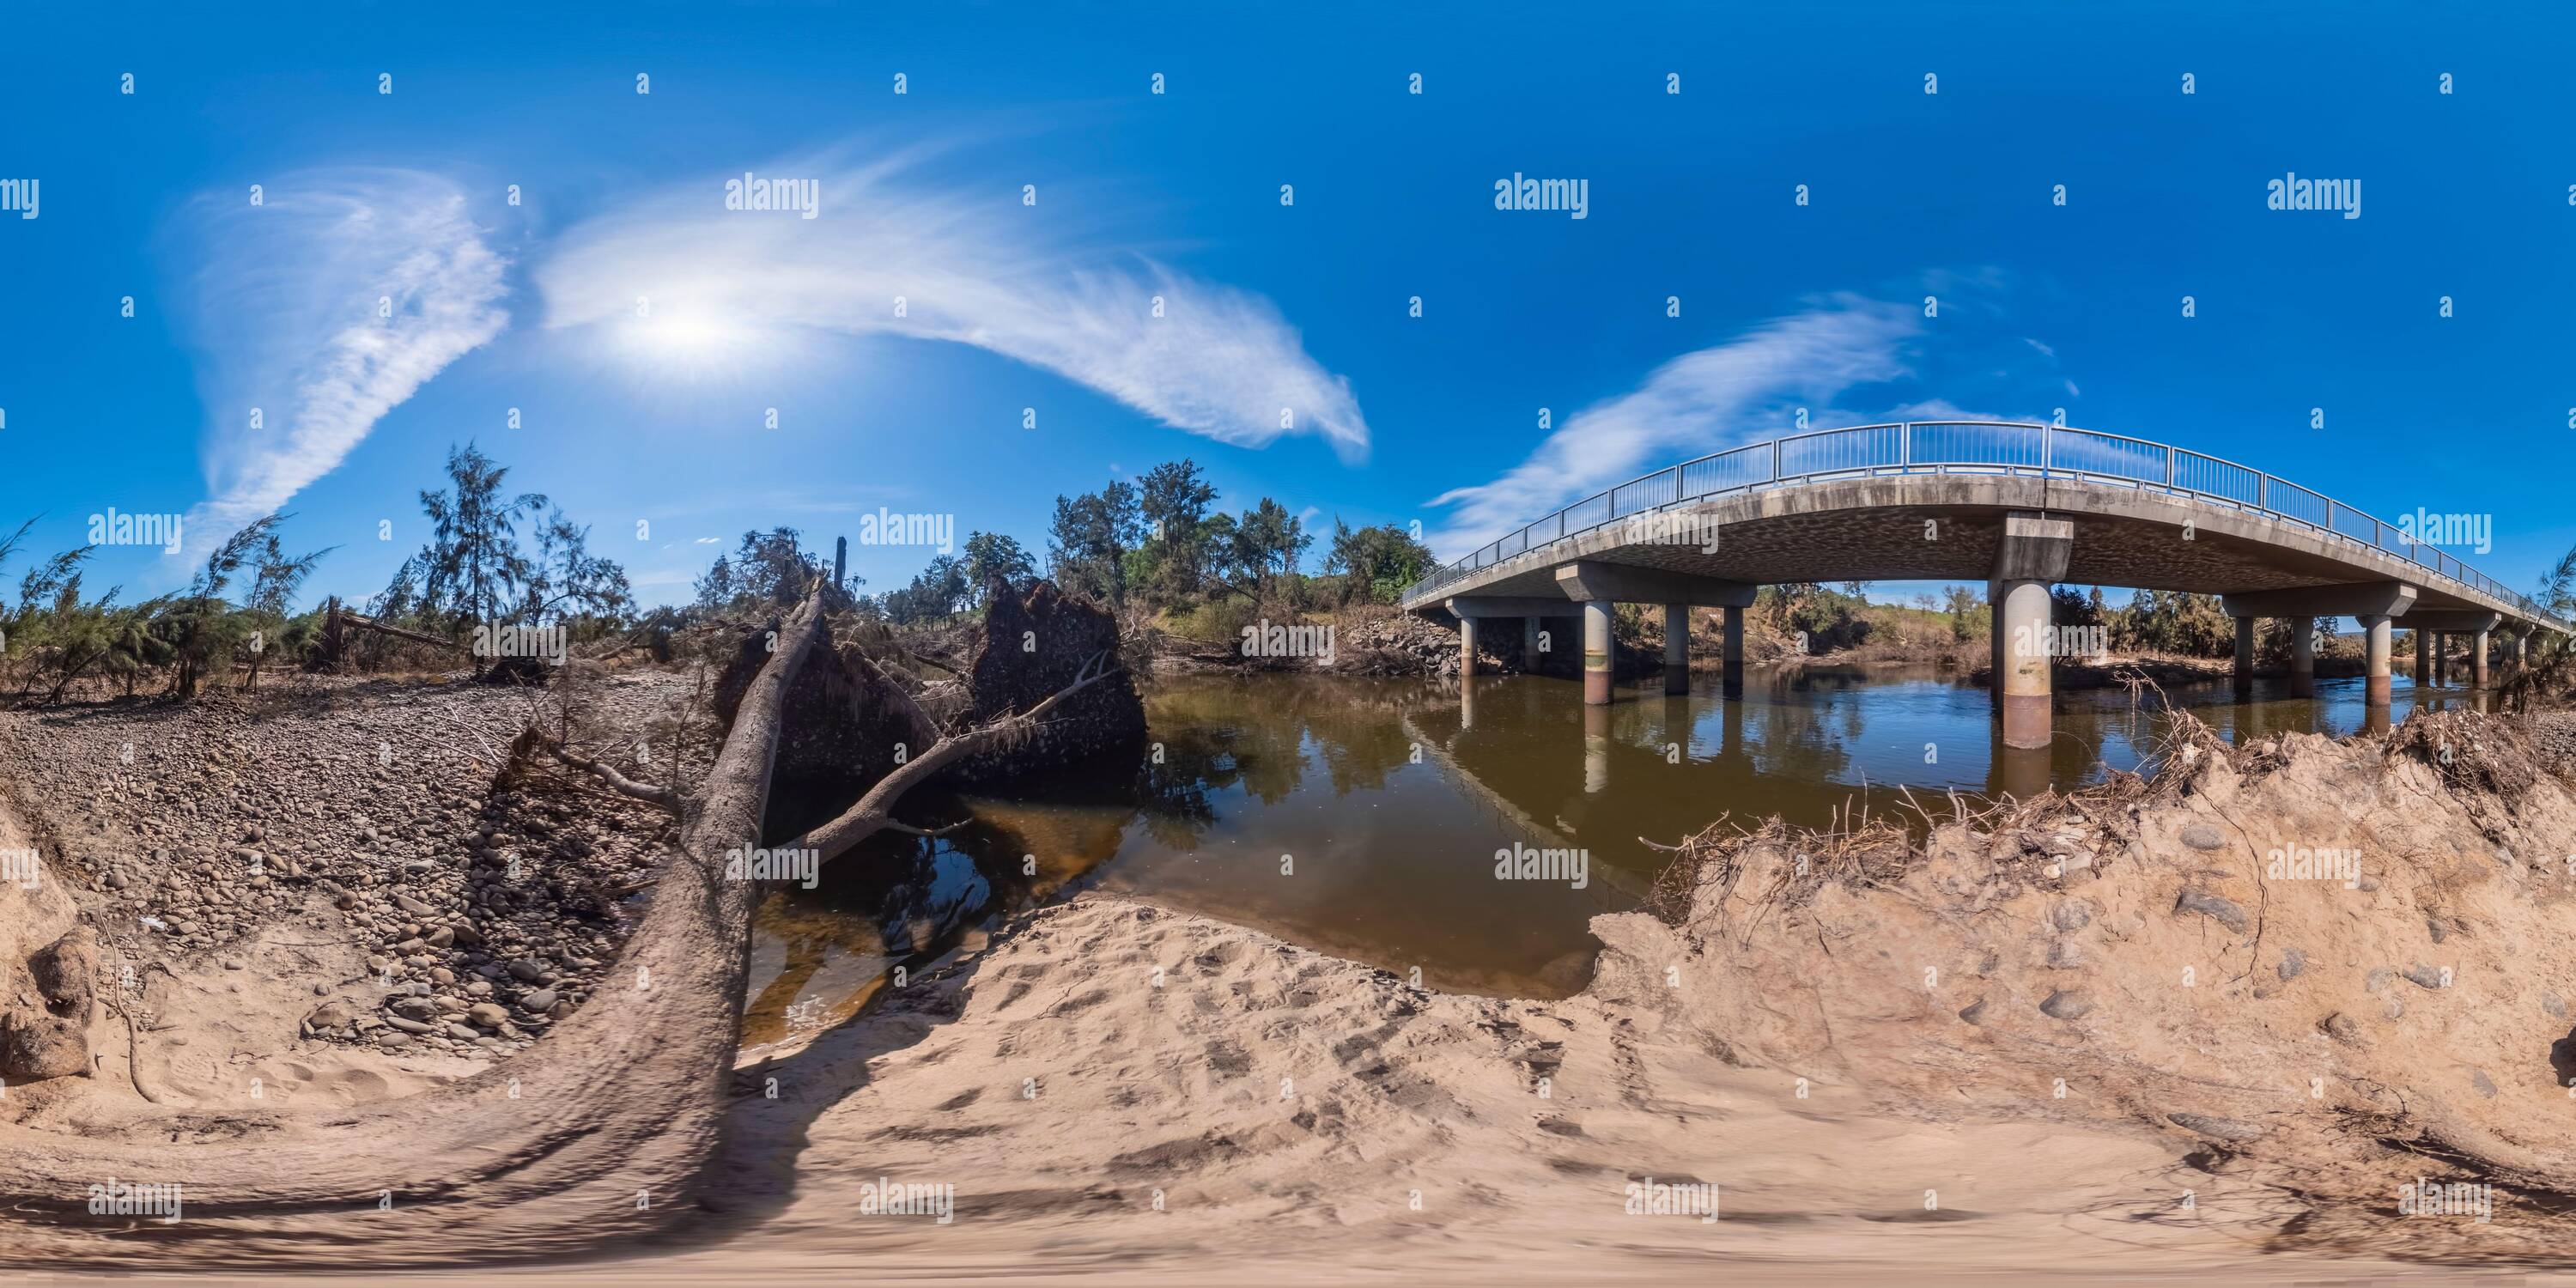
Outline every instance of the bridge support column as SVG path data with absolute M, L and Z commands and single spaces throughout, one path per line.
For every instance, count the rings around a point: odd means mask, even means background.
M 2527 624 L 2523 628 L 2517 631 L 2514 643 L 2514 665 L 2517 675 L 2528 668 L 2528 646 L 2530 630 Z
M 2053 602 L 2048 581 L 2014 580 L 2006 582 L 1996 630 L 2008 634 L 2007 660 L 2000 702 L 2006 747 L 2026 749 L 2048 747 L 2052 736 L 2052 692 L 2051 659 L 2046 646 Z
M 2473 633 L 2471 657 L 2472 687 L 2481 691 L 2490 687 L 2490 633 L 2484 629 Z
M 2433 683 L 2438 687 L 2446 684 L 2447 670 L 2446 650 L 2448 641 L 2445 633 L 2437 631 L 2432 633 L 2432 669 Z
M 2313 697 L 2315 692 L 2314 651 L 2315 618 L 2310 616 L 2295 616 L 2290 618 L 2293 640 L 2290 674 L 2290 692 L 2293 697 Z
M 1460 659 L 1459 674 L 1461 679 L 1473 678 L 1477 671 L 1477 617 L 1464 617 L 1459 619 L 1460 631 Z
M 2413 683 L 2420 687 L 2431 683 L 2431 663 L 2430 632 L 2419 628 L 2411 632 L 2414 639 L 2414 664 L 2412 676 Z
M 1613 641 L 1612 604 L 1606 600 L 1586 600 L 1582 605 L 1583 637 L 1583 700 L 1586 705 L 1602 706 L 1611 703 L 1613 688 Z
M 1664 607 L 1664 692 L 1668 695 L 1687 694 L 1688 684 L 1689 605 L 1668 602 Z
M 1543 618 L 1532 615 L 1524 617 L 1523 664 L 1524 673 L 1533 675 L 1540 674 L 1545 655 L 1541 648 L 1543 629 Z
M 1999 699 L 2005 745 L 2012 748 L 2043 748 L 2052 742 L 2051 586 L 2065 574 L 2073 542 L 2073 521 L 2027 512 L 2008 512 L 1997 551 L 1994 577 L 2000 592 L 1994 614 L 1994 629 L 2005 653 Z
M 2235 627 L 2233 681 L 2234 696 L 2240 702 L 2250 700 L 2252 690 L 2254 665 L 2255 619 L 2249 616 L 2240 616 L 2233 619 Z
M 1745 608 L 1723 607 L 1722 686 L 1724 695 L 1729 698 L 1741 697 L 1743 684 Z
M 2384 713 L 2391 701 L 2391 682 L 2393 629 L 2390 617 L 2383 615 L 2368 615 L 2357 619 L 2364 630 L 2366 666 L 2366 707 L 2380 709 Z

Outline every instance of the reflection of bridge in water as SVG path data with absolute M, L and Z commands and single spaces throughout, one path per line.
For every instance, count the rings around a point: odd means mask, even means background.
M 2045 747 L 2052 731 L 2051 587 L 2062 582 L 2222 595 L 2235 624 L 2238 693 L 2251 691 L 2255 619 L 2285 617 L 2293 625 L 2292 693 L 2314 692 L 2314 620 L 2349 615 L 2364 627 L 2367 701 L 2384 711 L 2389 702 L 2393 630 L 2415 631 L 2417 683 L 2438 682 L 2440 636 L 2468 636 L 2473 687 L 2489 688 L 2493 633 L 2503 629 L 2519 666 L 2534 631 L 2572 628 L 2540 605 L 2388 523 L 2308 489 L 2228 461 L 2144 440 L 2035 424 L 1949 422 L 1872 425 L 1798 435 L 1686 462 L 1605 491 L 1498 539 L 1407 589 L 1403 606 L 1458 618 L 1465 674 L 1473 675 L 1480 622 L 1518 617 L 1531 641 L 1549 618 L 1580 615 L 1585 702 L 1606 705 L 1612 697 L 1611 604 L 1624 601 L 1665 605 L 1667 693 L 1686 689 L 1688 609 L 1723 608 L 1723 660 L 1731 678 L 1741 675 L 1743 612 L 1764 583 L 1985 579 L 1994 608 L 1990 656 L 2003 742 L 2016 749 Z
M 1450 784 L 1491 811 L 1512 832 L 1545 847 L 1587 847 L 1614 886 L 1642 895 L 1662 857 L 1646 844 L 1668 845 L 1730 815 L 1750 827 L 1772 813 L 1812 826 L 1865 804 L 1874 811 L 1898 810 L 1899 781 L 1877 781 L 1861 755 L 1866 705 L 1855 692 L 1833 702 L 1840 690 L 1869 687 L 1858 677 L 1775 677 L 1756 700 L 1722 696 L 1703 683 L 1699 691 L 1607 706 L 1573 703 L 1566 689 L 1532 680 L 1486 677 L 1460 683 L 1453 708 L 1422 706 L 1402 713 L 1403 732 Z M 1992 720 L 1978 720 L 1980 748 L 1944 744 L 1949 767 L 1912 780 L 1914 799 L 1936 816 L 1948 813 L 1952 789 L 1973 798 L 2036 793 L 2052 783 L 2080 780 L 2103 759 L 2103 740 L 2115 720 L 2074 721 L 2047 749 L 2010 749 Z M 2142 711 L 2128 734 L 2143 741 L 2149 718 Z M 1956 734 L 1957 718 L 1935 717 L 1946 738 Z M 1880 729 L 1881 750 L 1896 734 Z

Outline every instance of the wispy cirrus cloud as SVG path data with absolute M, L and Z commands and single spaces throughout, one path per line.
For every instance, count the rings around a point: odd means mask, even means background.
M 1320 436 L 1347 462 L 1366 456 L 1370 432 L 1349 384 L 1306 354 L 1300 335 L 1263 296 L 1175 271 L 1146 257 L 1084 243 L 1011 191 L 969 195 L 920 181 L 910 159 L 869 165 L 781 163 L 752 173 L 817 181 L 815 215 L 725 209 L 723 174 L 569 228 L 534 274 L 550 329 L 596 326 L 645 354 L 728 349 L 751 354 L 807 332 L 904 336 L 972 345 L 1059 374 L 1176 428 L 1239 446 L 1261 447 L 1293 434 Z
M 336 169 L 292 173 L 262 186 L 262 205 L 252 206 L 246 193 L 207 194 L 187 207 L 177 230 L 201 268 L 186 287 L 195 343 L 206 355 L 200 382 L 210 421 L 201 449 L 210 494 L 187 515 L 188 549 L 199 552 L 249 521 L 271 512 L 338 466 L 384 416 L 457 358 L 490 341 L 507 324 L 505 262 L 470 218 L 462 189 L 442 176 L 401 169 Z
M 1905 345 L 1919 333 L 1922 315 L 1912 306 L 1841 293 L 1818 300 L 1808 310 L 1767 322 L 1725 343 L 1682 355 L 1659 366 L 1634 390 L 1592 405 L 1560 424 L 1523 462 L 1488 483 L 1454 489 L 1433 499 L 1434 506 L 1455 507 L 1430 541 L 1443 558 L 1456 556 L 1569 503 L 1666 463 L 1781 433 L 1784 406 L 1792 401 L 1823 407 L 1847 389 L 1906 377 Z

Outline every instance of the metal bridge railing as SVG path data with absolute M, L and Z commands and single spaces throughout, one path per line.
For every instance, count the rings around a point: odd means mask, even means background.
M 1415 582 L 1402 597 L 1410 607 L 1484 568 L 1638 514 L 1724 494 L 1838 479 L 1909 474 L 2001 474 L 2161 491 L 2274 518 L 2417 564 L 2427 572 L 2567 631 L 2576 625 L 2391 524 L 2309 489 L 2230 461 L 2148 440 L 2037 423 L 1946 421 L 1875 424 L 1810 431 L 1704 456 L 1621 483 L 1513 531 Z

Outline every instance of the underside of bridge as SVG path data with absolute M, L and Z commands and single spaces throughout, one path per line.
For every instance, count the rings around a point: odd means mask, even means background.
M 2217 594 L 2238 622 L 2237 677 L 2240 693 L 2251 688 L 2253 622 L 2269 616 L 2293 623 L 2292 692 L 2312 693 L 2314 624 L 2319 617 L 2354 616 L 2366 631 L 2367 701 L 2382 720 L 2389 700 L 2393 630 L 2414 629 L 2420 641 L 2454 633 L 2471 638 L 2474 684 L 2487 686 L 2490 633 L 2504 626 L 2520 641 L 2536 626 L 2509 604 L 2395 553 L 2264 513 L 2216 506 L 2190 496 L 2023 476 L 1917 474 L 1847 479 L 1740 493 L 1646 513 L 1543 543 L 1452 580 L 1408 607 L 1445 608 L 1466 623 L 1469 670 L 1476 620 L 1582 613 L 1586 702 L 1610 702 L 1610 608 L 1616 602 L 1663 604 L 1671 624 L 1692 606 L 1724 608 L 1730 680 L 1741 663 L 1742 613 L 1761 584 L 1937 579 L 1986 584 L 1994 608 L 1994 688 L 2007 746 L 2042 747 L 2050 740 L 2051 663 L 2069 650 L 2050 620 L 2051 586 L 2068 583 Z M 1678 630 L 1667 632 L 1667 691 L 1678 691 L 1685 659 Z

